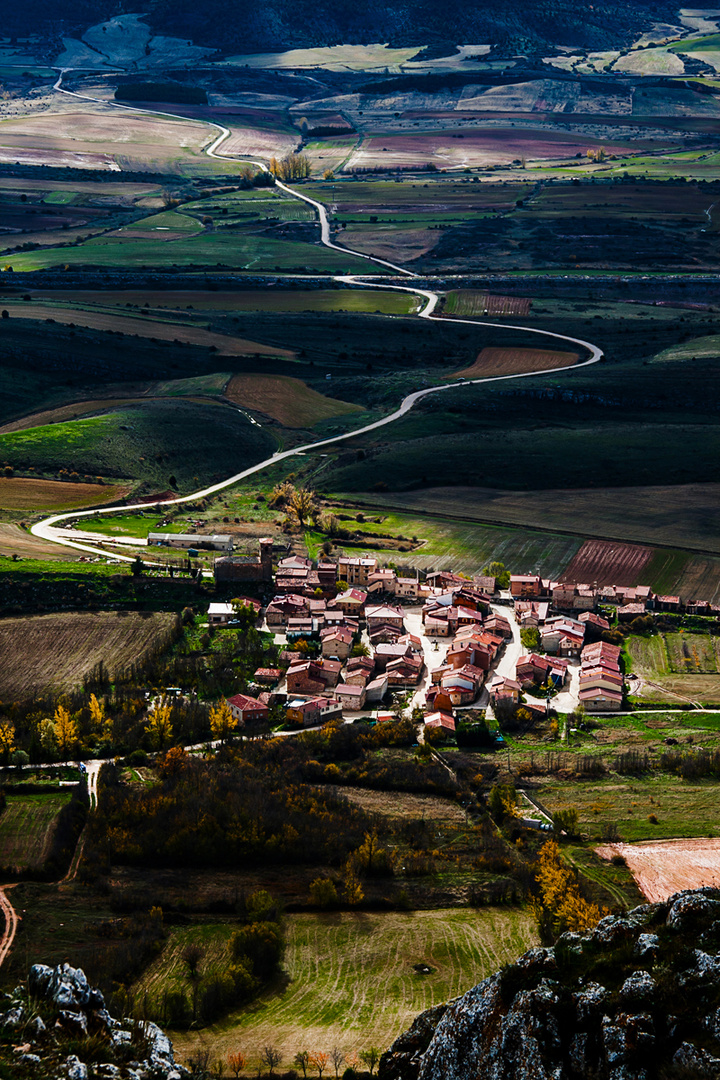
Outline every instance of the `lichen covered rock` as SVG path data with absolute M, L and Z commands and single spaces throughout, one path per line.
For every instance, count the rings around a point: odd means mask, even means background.
M 534 949 L 452 1002 L 423 1014 L 387 1051 L 380 1061 L 379 1080 L 554 1080 L 578 1080 L 591 1076 L 600 1080 L 657 1080 L 668 1075 L 720 1079 L 720 890 L 707 888 L 678 894 L 665 903 L 643 905 L 621 916 L 607 916 L 588 935 L 564 934 L 553 948 Z

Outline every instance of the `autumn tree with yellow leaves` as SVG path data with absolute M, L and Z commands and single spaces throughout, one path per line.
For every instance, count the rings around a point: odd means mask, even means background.
M 11 720 L 5 717 L 0 717 L 0 755 L 4 764 L 8 763 L 10 755 L 15 748 L 15 727 Z
M 54 733 L 56 746 L 61 759 L 66 759 L 73 753 L 78 741 L 78 725 L 71 715 L 68 709 L 58 704 L 54 716 Z
M 217 706 L 212 708 L 210 712 L 210 725 L 213 738 L 224 744 L 236 727 L 236 722 L 232 715 L 230 708 L 224 697 Z
M 606 912 L 582 896 L 576 875 L 561 855 L 559 846 L 555 840 L 548 840 L 540 850 L 536 875 L 538 890 L 531 902 L 542 940 L 552 942 L 566 931 L 584 932 L 592 928 Z
M 172 739 L 173 728 L 171 718 L 173 706 L 163 697 L 149 714 L 146 730 L 154 746 L 159 750 L 163 749 Z

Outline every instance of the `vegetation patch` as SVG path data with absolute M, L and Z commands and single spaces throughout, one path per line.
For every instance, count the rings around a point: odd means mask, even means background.
M 76 483 L 19 477 L 1 477 L 0 482 L 0 508 L 14 510 L 58 510 L 76 508 L 115 501 L 126 496 L 131 488 L 121 485 L 106 485 L 94 483 Z
M 70 801 L 70 792 L 56 792 L 44 794 L 13 795 L 7 796 L 7 804 L 0 817 L 0 866 L 7 874 L 36 873 L 42 870 L 51 852 L 59 814 Z

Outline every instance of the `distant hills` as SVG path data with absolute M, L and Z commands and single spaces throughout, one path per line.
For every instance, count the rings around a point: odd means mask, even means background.
M 55 0 L 27 0 L 21 5 L 9 5 L 4 14 L 3 33 L 19 36 L 35 33 L 56 37 L 76 31 L 123 12 L 145 11 L 155 31 L 178 36 L 231 53 L 274 51 L 290 48 L 385 41 L 395 45 L 419 45 L 437 43 L 493 43 L 515 50 L 538 52 L 564 45 L 594 51 L 625 45 L 660 21 L 676 22 L 679 4 L 658 0 L 595 0 L 594 4 L 562 0 L 454 0 L 440 5 L 434 0 L 370 0 L 362 5 L 355 0 L 265 0 L 261 3 L 238 0 L 152 0 L 136 5 L 109 0 L 64 0 L 60 7 Z

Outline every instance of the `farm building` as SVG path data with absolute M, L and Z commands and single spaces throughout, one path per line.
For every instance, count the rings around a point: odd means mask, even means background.
M 359 711 L 364 707 L 366 694 L 365 686 L 345 683 L 337 686 L 335 692 L 343 707 L 349 711 Z
M 262 608 L 259 601 L 243 597 L 239 597 L 230 602 L 214 602 L 209 605 L 208 610 L 208 623 L 211 625 L 226 625 L 236 620 L 239 607 L 252 607 L 258 616 Z
M 183 550 L 216 550 L 230 553 L 233 549 L 233 539 L 230 535 L 220 534 L 194 534 L 150 532 L 148 536 L 148 546 L 164 546 L 176 548 Z
M 216 582 L 247 582 L 268 583 L 272 582 L 272 563 L 273 541 L 268 538 L 262 538 L 259 544 L 259 556 L 238 556 L 219 558 L 214 561 L 214 576 Z

